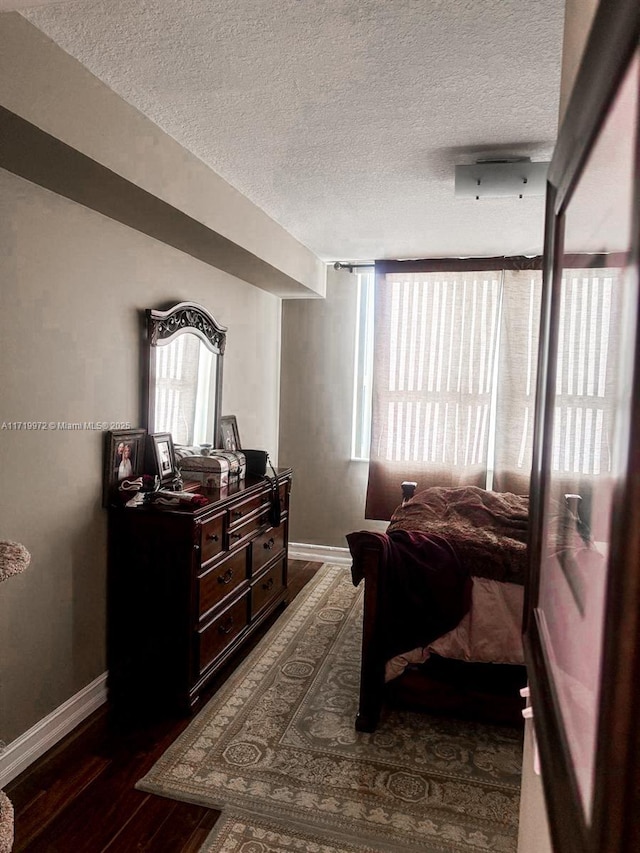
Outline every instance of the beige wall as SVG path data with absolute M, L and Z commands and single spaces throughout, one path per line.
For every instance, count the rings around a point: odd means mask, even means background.
M 2 423 L 28 421 L 122 421 L 140 425 L 139 310 L 179 299 L 201 302 L 228 330 L 222 411 L 236 414 L 244 443 L 277 453 L 280 311 L 279 299 L 80 206 L 0 170 L 0 468 L 3 482 L 0 537 L 22 542 L 33 555 L 28 571 L 3 583 L 0 592 L 0 740 L 10 742 L 105 670 L 105 631 L 106 513 L 101 507 L 102 431 L 33 431 L 2 429 Z
M 280 462 L 294 467 L 295 472 L 291 517 L 290 540 L 294 542 L 346 547 L 345 534 L 351 531 L 362 529 L 384 529 L 387 525 L 363 520 L 367 472 L 367 462 L 350 460 L 357 295 L 356 274 L 329 269 L 327 273 L 327 295 L 325 300 L 285 301 L 283 305 L 283 324 L 280 419 Z
M 598 4 L 598 0 L 565 0 L 565 16 L 562 67 L 559 115 L 559 126 L 562 121 L 582 56 L 584 48 Z

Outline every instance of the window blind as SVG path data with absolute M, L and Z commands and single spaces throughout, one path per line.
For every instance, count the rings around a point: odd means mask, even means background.
M 474 270 L 472 261 L 429 261 L 425 270 L 394 271 L 404 262 L 376 264 L 370 464 L 366 511 L 367 518 L 388 519 L 397 502 L 402 479 L 417 479 L 420 486 L 471 484 L 519 493 L 528 493 L 533 439 L 542 278 L 538 260 L 499 264 L 500 259 L 487 259 Z M 608 256 L 593 256 L 588 267 L 586 255 L 575 255 L 565 271 L 559 316 L 554 441 L 551 466 L 558 475 L 580 473 L 583 482 L 611 471 L 610 453 L 618 394 L 616 368 L 621 306 L 618 268 L 604 266 Z M 463 269 L 450 268 L 459 262 Z

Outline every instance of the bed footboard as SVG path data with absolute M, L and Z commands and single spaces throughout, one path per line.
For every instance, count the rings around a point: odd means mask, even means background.
M 359 705 L 355 723 L 356 730 L 364 732 L 373 732 L 377 726 L 382 705 L 384 685 L 384 656 L 382 630 L 382 603 L 385 599 L 385 575 L 382 545 L 372 542 L 358 548 L 355 554 L 352 569 L 353 584 L 357 586 L 364 580 L 364 605 Z

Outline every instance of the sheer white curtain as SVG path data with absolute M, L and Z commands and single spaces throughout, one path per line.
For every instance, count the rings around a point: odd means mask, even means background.
M 495 382 L 504 276 L 503 269 L 442 269 L 431 271 L 380 270 L 378 264 L 376 272 L 372 430 L 366 517 L 386 519 L 398 503 L 399 485 L 403 479 L 416 479 L 421 486 L 474 484 L 485 486 L 489 461 L 489 438 L 495 427 Z
M 494 379 L 496 419 L 492 445 L 493 457 L 486 486 L 497 490 L 528 494 L 532 454 L 542 281 L 542 273 L 538 270 L 520 270 L 506 269 L 504 275 L 499 352 Z
M 366 517 L 387 519 L 397 504 L 401 480 L 416 479 L 420 486 L 469 484 L 526 494 L 529 486 L 534 420 L 542 273 L 537 259 L 519 259 L 485 260 L 474 262 L 485 269 L 473 269 L 473 261 L 460 262 L 466 269 L 454 270 L 453 261 L 425 262 L 425 272 L 386 262 L 377 266 L 376 285 L 372 433 Z M 615 403 L 615 377 L 611 375 L 618 309 L 617 270 L 585 268 L 569 269 L 560 314 L 560 354 L 556 416 L 563 425 L 553 453 L 556 470 L 579 471 L 587 478 L 606 464 Z

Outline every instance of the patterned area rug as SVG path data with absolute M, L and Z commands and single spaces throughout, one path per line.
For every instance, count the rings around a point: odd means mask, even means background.
M 137 786 L 144 791 L 216 808 L 231 808 L 313 835 L 343 838 L 342 850 L 355 852 L 383 849 L 445 853 L 512 853 L 516 850 L 521 762 L 521 735 L 519 731 L 413 713 L 390 712 L 384 715 L 375 734 L 355 732 L 359 680 L 362 591 L 354 589 L 348 568 L 326 565 L 303 590 L 247 659 Z M 243 849 L 261 851 L 297 849 L 264 845 Z M 234 851 L 233 843 L 215 850 Z
M 198 853 L 395 853 L 398 847 L 373 847 L 367 844 L 354 843 L 328 835 L 326 829 L 322 831 L 285 826 L 274 820 L 230 812 L 225 812 Z

